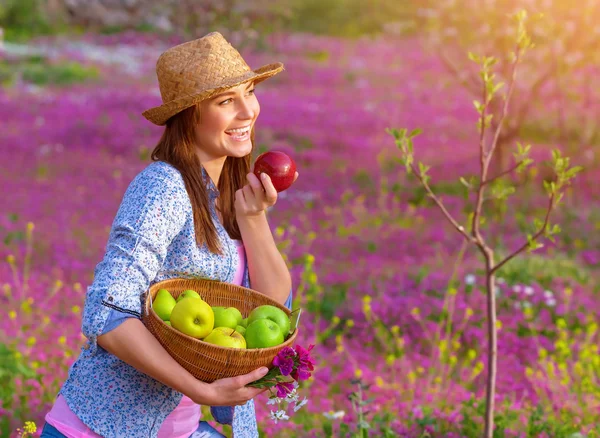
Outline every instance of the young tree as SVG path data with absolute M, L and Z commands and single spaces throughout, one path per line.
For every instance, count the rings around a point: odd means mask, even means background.
M 559 149 L 553 151 L 553 168 L 555 179 L 544 183 L 548 199 L 547 209 L 543 220 L 535 219 L 533 224 L 536 231 L 528 235 L 525 241 L 508 256 L 496 262 L 494 250 L 488 244 L 481 228 L 482 220 L 482 208 L 485 200 L 496 199 L 506 202 L 506 198 L 515 192 L 515 186 L 503 185 L 500 190 L 491 190 L 490 194 L 486 193 L 494 181 L 514 171 L 519 173 L 526 169 L 533 161 L 528 155 L 531 145 L 523 146 L 517 142 L 518 150 L 514 155 L 515 161 L 511 168 L 490 177 L 490 165 L 494 154 L 498 152 L 499 140 L 508 115 L 509 103 L 515 87 L 517 68 L 520 64 L 523 56 L 533 45 L 526 28 L 527 13 L 523 10 L 513 16 L 516 26 L 516 38 L 507 88 L 502 82 L 496 82 L 492 67 L 496 66 L 496 58 L 469 53 L 469 59 L 478 65 L 482 82 L 480 86 L 481 100 L 474 102 L 478 114 L 480 176 L 469 181 L 461 176 L 460 180 L 475 197 L 468 223 L 462 226 L 445 207 L 442 201 L 432 190 L 429 184 L 430 177 L 427 173 L 430 167 L 421 162 L 415 163 L 413 147 L 413 138 L 421 132 L 417 129 L 410 132 L 406 129 L 389 129 L 388 133 L 392 134 L 401 153 L 400 159 L 408 173 L 414 173 L 427 192 L 429 196 L 442 211 L 445 217 L 466 240 L 477 248 L 483 257 L 485 265 L 487 308 L 488 364 L 487 372 L 486 391 L 485 438 L 492 438 L 494 426 L 494 404 L 497 367 L 497 336 L 496 317 L 495 274 L 505 264 L 524 251 L 532 251 L 544 245 L 537 241 L 543 236 L 553 241 L 553 235 L 560 231 L 559 225 L 550 225 L 550 217 L 552 212 L 560 202 L 565 188 L 581 169 L 581 167 L 570 167 L 570 159 L 562 156 Z M 502 98 L 502 105 L 492 105 L 498 92 L 506 87 L 506 91 Z M 487 141 L 486 132 L 491 130 L 491 140 Z M 499 113 L 493 112 L 496 107 L 500 107 Z
M 598 111 L 592 104 L 600 99 L 599 87 L 592 87 L 596 74 L 594 69 L 600 65 L 600 3 L 595 0 L 580 0 L 575 7 L 569 2 L 542 0 L 507 0 L 503 1 L 485 0 L 428 0 L 430 7 L 423 7 L 418 14 L 419 25 L 424 31 L 426 46 L 437 54 L 456 81 L 475 96 L 479 94 L 479 72 L 466 62 L 464 55 L 467 51 L 484 55 L 497 54 L 496 72 L 501 79 L 507 82 L 512 70 L 512 62 L 506 55 L 511 49 L 510 17 L 524 5 L 541 19 L 530 20 L 529 27 L 531 36 L 536 42 L 536 51 L 520 67 L 522 74 L 518 85 L 518 98 L 511 101 L 511 113 L 503 120 L 504 126 L 498 138 L 497 151 L 491 167 L 498 171 L 506 171 L 510 157 L 510 145 L 526 131 L 538 131 L 551 142 L 559 142 L 566 146 L 570 142 L 569 154 L 578 155 L 593 142 L 600 142 L 600 129 L 596 122 Z M 489 108 L 497 114 L 501 111 L 502 101 L 492 101 Z M 497 130 L 499 118 L 491 121 L 492 133 Z

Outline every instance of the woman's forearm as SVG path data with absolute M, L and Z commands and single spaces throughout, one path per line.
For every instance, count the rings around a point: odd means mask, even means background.
M 211 389 L 209 385 L 198 380 L 171 357 L 158 341 L 148 330 L 138 318 L 129 318 L 116 328 L 98 337 L 97 341 L 100 346 L 123 361 L 135 368 L 139 371 L 184 394 L 199 404 L 210 404 Z
M 265 212 L 257 215 L 237 219 L 245 249 L 252 288 L 269 296 L 281 304 L 285 303 L 289 295 L 291 287 L 291 277 L 287 266 L 276 245 L 267 220 Z

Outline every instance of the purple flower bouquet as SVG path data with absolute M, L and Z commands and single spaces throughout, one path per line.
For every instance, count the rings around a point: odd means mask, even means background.
M 281 350 L 273 360 L 273 366 L 265 376 L 260 379 L 248 384 L 248 386 L 259 388 L 268 388 L 270 393 L 268 404 L 276 404 L 280 406 L 283 402 L 288 406 L 292 403 L 294 404 L 293 411 L 296 412 L 309 401 L 305 397 L 301 402 L 297 390 L 300 381 L 306 380 L 311 376 L 311 372 L 314 371 L 314 361 L 309 352 L 315 347 L 311 345 L 306 349 L 299 345 L 293 347 L 286 347 Z M 286 409 L 279 409 L 276 411 L 271 411 L 271 419 L 276 422 L 289 419 Z

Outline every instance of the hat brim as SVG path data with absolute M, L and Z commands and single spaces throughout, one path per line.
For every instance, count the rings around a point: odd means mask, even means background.
M 151 122 L 160 126 L 165 125 L 168 119 L 183 110 L 193 105 L 233 87 L 235 87 L 250 81 L 257 83 L 261 82 L 271 77 L 284 70 L 283 64 L 279 62 L 266 65 L 254 70 L 249 71 L 243 75 L 225 80 L 215 87 L 211 87 L 188 96 L 181 97 L 177 99 L 147 110 L 142 113 L 145 118 Z

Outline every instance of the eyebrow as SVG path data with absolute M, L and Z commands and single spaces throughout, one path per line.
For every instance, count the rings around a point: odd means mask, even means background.
M 226 96 L 235 95 L 236 93 L 237 92 L 229 91 L 228 92 L 222 93 L 215 96 L 210 100 L 215 99 L 221 98 Z M 247 90 L 252 86 L 255 84 L 252 82 L 250 82 L 248 86 L 247 86 L 245 90 Z

